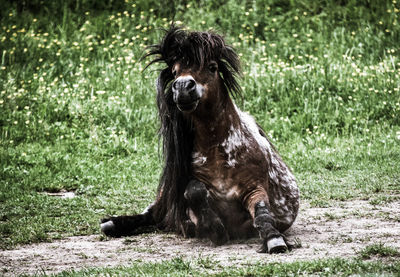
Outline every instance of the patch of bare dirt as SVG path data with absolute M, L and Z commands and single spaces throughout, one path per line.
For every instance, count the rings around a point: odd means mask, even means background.
M 357 200 L 338 203 L 336 207 L 322 208 L 311 208 L 308 203 L 303 203 L 297 221 L 286 234 L 290 240 L 300 239 L 302 247 L 285 254 L 260 254 L 256 252 L 261 242 L 256 239 L 246 241 L 229 243 L 223 246 L 215 247 L 208 242 L 195 239 L 186 239 L 170 234 L 149 234 L 133 237 L 117 239 L 102 240 L 100 235 L 72 237 L 50 243 L 42 243 L 23 246 L 13 250 L 9 250 L 0 252 L 0 273 L 11 276 L 19 274 L 56 273 L 65 270 L 76 270 L 88 267 L 102 267 L 122 265 L 128 265 L 134 261 L 156 262 L 180 256 L 187 259 L 212 257 L 212 260 L 223 266 L 233 265 L 237 266 L 251 264 L 259 262 L 287 262 L 335 257 L 349 257 L 356 256 L 358 252 L 369 244 L 380 243 L 400 249 L 400 226 L 399 222 L 400 208 L 400 201 L 393 202 L 378 206 L 371 205 L 366 201 Z

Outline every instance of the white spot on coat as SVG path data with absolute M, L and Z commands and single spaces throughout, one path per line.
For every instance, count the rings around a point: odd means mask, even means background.
M 246 143 L 246 139 L 244 135 L 240 129 L 237 129 L 232 126 L 231 125 L 228 136 L 221 144 L 221 145 L 224 149 L 228 157 L 227 161 L 227 165 L 230 167 L 234 167 L 235 166 L 237 162 L 236 157 L 236 153 L 237 149 Z
M 202 154 L 198 152 L 194 152 L 192 155 L 192 161 L 193 165 L 200 166 L 205 164 L 207 160 L 207 157 L 203 156 Z

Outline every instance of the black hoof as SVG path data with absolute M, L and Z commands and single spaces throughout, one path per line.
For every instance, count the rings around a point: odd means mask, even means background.
M 217 221 L 219 222 L 216 222 L 211 226 L 210 239 L 211 240 L 213 244 L 217 245 L 217 246 L 225 244 L 228 240 L 229 239 L 224 226 L 220 220 Z
M 197 236 L 200 237 L 205 238 L 209 238 L 213 244 L 217 246 L 225 244 L 228 240 L 229 239 L 225 228 L 221 220 L 213 213 L 209 214 L 207 214 L 203 216 L 203 220 L 199 222 L 199 229 L 196 231 L 198 232 Z
M 119 237 L 120 235 L 116 232 L 116 228 L 114 223 L 111 218 L 105 218 L 101 220 L 100 227 L 101 231 L 107 236 L 112 237 Z
M 185 238 L 192 238 L 196 236 L 196 227 L 194 223 L 190 220 L 187 220 L 183 222 L 182 227 L 182 233 Z

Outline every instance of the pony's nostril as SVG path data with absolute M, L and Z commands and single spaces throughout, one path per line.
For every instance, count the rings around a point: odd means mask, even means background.
M 176 90 L 177 88 L 177 81 L 174 81 L 172 84 L 172 89 Z
M 188 90 L 192 90 L 195 86 L 196 84 L 194 80 L 192 79 L 190 80 L 188 80 L 186 85 L 186 89 Z

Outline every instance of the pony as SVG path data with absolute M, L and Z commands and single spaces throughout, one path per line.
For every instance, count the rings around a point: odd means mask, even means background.
M 230 240 L 249 238 L 259 235 L 262 241 L 261 247 L 258 252 L 276 253 L 285 252 L 292 246 L 283 234 L 295 221 L 299 207 L 299 190 L 293 173 L 285 163 L 262 129 L 249 114 L 241 111 L 234 102 L 235 97 L 242 96 L 242 91 L 237 79 L 242 76 L 239 58 L 232 47 L 227 45 L 223 37 L 211 31 L 205 32 L 189 31 L 173 25 L 166 31 L 160 43 L 151 46 L 145 57 L 154 57 L 147 66 L 157 63 L 162 63 L 166 66 L 160 71 L 156 84 L 158 113 L 161 124 L 159 132 L 162 139 L 164 164 L 155 201 L 140 214 L 133 215 L 108 217 L 101 220 L 101 230 L 106 236 L 116 237 L 132 235 L 144 232 L 150 227 L 179 234 L 187 238 L 193 237 L 210 239 L 215 245 L 221 245 Z

